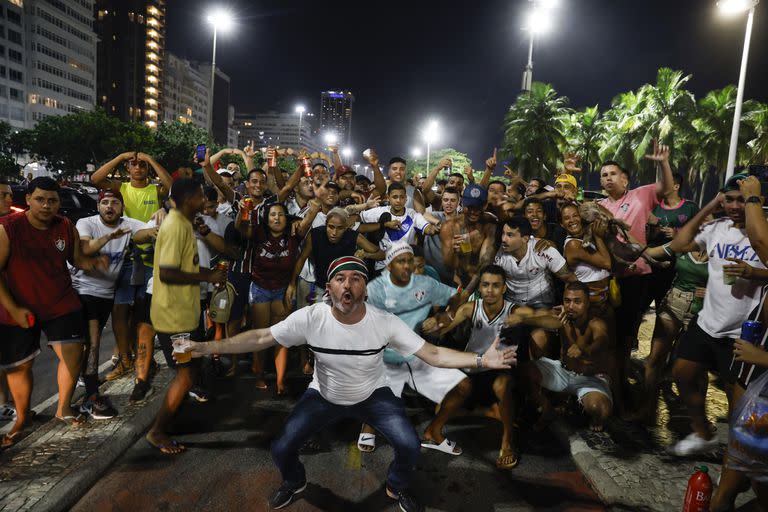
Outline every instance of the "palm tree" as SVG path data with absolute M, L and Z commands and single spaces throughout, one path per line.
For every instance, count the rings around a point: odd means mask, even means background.
M 588 187 L 590 175 L 595 168 L 600 165 L 600 156 L 599 151 L 606 139 L 606 123 L 600 113 L 597 105 L 572 113 L 565 121 L 565 135 L 567 142 L 567 150 L 575 152 L 581 159 L 585 173 L 584 184 Z
M 747 145 L 750 152 L 750 162 L 768 165 L 768 104 L 756 102 L 750 102 L 749 111 L 745 114 L 744 118 L 752 133 Z M 745 102 L 745 110 L 747 105 Z
M 634 134 L 641 125 L 641 113 L 644 106 L 642 96 L 632 91 L 617 95 L 612 101 L 612 106 L 603 116 L 605 122 L 606 138 L 600 150 L 600 156 L 602 160 L 614 160 L 631 172 L 636 169 L 636 160 L 634 156 L 633 141 Z
M 567 145 L 564 135 L 565 121 L 570 113 L 567 97 L 559 96 L 551 85 L 534 81 L 530 91 L 521 93 L 506 115 L 503 123 L 504 137 L 502 151 L 503 157 L 509 158 L 512 164 L 524 178 L 542 174 L 552 175 L 561 156 L 561 150 Z

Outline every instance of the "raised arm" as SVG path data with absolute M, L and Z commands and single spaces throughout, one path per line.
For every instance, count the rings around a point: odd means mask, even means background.
M 752 202 L 748 202 L 745 206 L 746 229 L 748 237 L 754 250 L 760 259 L 765 264 L 768 260 L 768 220 L 766 220 L 762 207 L 762 203 Z M 739 183 L 742 194 L 745 199 L 752 197 L 761 197 L 761 185 L 758 179 L 754 176 L 750 176 Z
M 485 171 L 483 175 L 479 184 L 486 189 L 488 188 L 491 179 L 494 171 L 497 165 L 497 148 L 494 148 L 492 156 L 486 160 L 485 166 Z
M 680 228 L 674 238 L 667 245 L 670 251 L 679 253 L 697 251 L 699 247 L 695 240 L 697 234 L 701 225 L 721 204 L 723 197 L 723 193 L 719 193 L 706 205 L 689 221 Z
M 233 203 L 235 199 L 235 193 L 234 189 L 227 185 L 223 180 L 219 174 L 214 171 L 209 155 L 209 150 L 206 150 L 206 159 L 201 163 L 206 179 L 212 183 L 215 187 L 221 191 L 227 201 Z
M 649 155 L 645 155 L 645 158 L 655 162 L 662 166 L 661 182 L 660 180 L 661 188 L 658 192 L 658 197 L 662 198 L 674 185 L 673 175 L 671 167 L 669 163 L 670 149 L 668 145 L 658 144 L 658 141 L 654 139 L 653 144 L 653 153 Z
M 157 162 L 154 158 L 147 154 L 143 153 L 137 153 L 137 159 L 146 162 L 156 173 L 160 181 L 159 192 L 161 198 L 167 198 L 172 185 L 173 179 L 164 167 Z
M 114 171 L 119 165 L 125 161 L 134 159 L 138 156 L 136 152 L 130 151 L 132 152 L 125 152 L 117 156 L 103 165 L 91 175 L 91 183 L 98 188 L 105 190 L 119 191 L 122 183 L 118 180 L 112 180 L 108 178 L 108 175 Z
M 301 162 L 299 161 L 296 169 L 291 175 L 287 181 L 277 194 L 279 201 L 282 202 L 286 200 L 294 189 L 298 184 L 303 174 Z
M 439 173 L 443 168 L 452 166 L 452 161 L 449 159 L 444 159 L 439 162 L 437 166 L 431 170 L 425 180 L 422 190 L 425 202 L 428 205 L 432 204 L 435 198 L 435 195 L 432 189 Z
M 379 158 L 374 149 L 370 149 L 364 155 L 372 168 L 373 174 L 373 180 L 375 189 L 381 197 L 385 196 L 387 192 L 387 188 L 386 181 L 379 167 Z

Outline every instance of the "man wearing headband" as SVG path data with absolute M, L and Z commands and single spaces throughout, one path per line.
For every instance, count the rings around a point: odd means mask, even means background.
M 404 356 L 413 355 L 433 366 L 448 368 L 478 367 L 509 368 L 516 362 L 512 350 L 498 350 L 498 338 L 485 354 L 461 352 L 427 343 L 397 317 L 365 302 L 368 275 L 365 263 L 356 257 L 341 257 L 332 262 L 328 270 L 326 287 L 331 303 L 319 303 L 300 309 L 270 328 L 251 330 L 218 342 L 190 343 L 187 350 L 197 357 L 207 353 L 243 353 L 262 350 L 279 344 L 288 347 L 306 344 L 314 352 L 316 360 L 314 377 L 307 390 L 296 404 L 281 435 L 272 445 L 272 456 L 282 475 L 283 483 L 270 499 L 271 508 L 287 507 L 295 495 L 307 488 L 305 469 L 299 458 L 299 450 L 306 441 L 321 428 L 348 417 L 369 422 L 389 440 L 395 452 L 395 459 L 389 469 L 386 488 L 388 496 L 398 501 L 400 509 L 407 512 L 425 510 L 407 491 L 420 453 L 419 438 L 406 414 L 402 401 L 394 396 L 387 384 L 383 361 L 383 349 L 388 346 Z
M 414 275 L 414 252 L 411 246 L 404 242 L 397 242 L 387 250 L 385 260 L 386 270 L 368 285 L 368 303 L 396 315 L 415 332 L 420 332 L 422 323 L 431 313 L 434 305 L 454 312 L 448 313 L 449 319 L 465 300 L 455 289 L 425 275 Z M 392 349 L 384 349 L 384 359 L 388 383 L 395 396 L 400 397 L 406 384 L 420 394 L 440 406 L 440 412 L 427 427 L 423 437 L 426 441 L 422 446 L 453 455 L 461 455 L 462 449 L 443 435 L 443 427 L 448 418 L 457 413 L 469 392 L 469 383 L 464 373 L 456 369 L 436 368 L 425 363 L 414 356 L 404 357 Z M 358 448 L 363 452 L 373 451 L 376 447 L 374 430 L 368 425 L 364 425 L 358 440 Z

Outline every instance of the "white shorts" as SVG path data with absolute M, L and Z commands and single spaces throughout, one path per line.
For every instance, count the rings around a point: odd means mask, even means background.
M 468 376 L 458 369 L 450 369 L 434 367 L 418 358 L 398 365 L 384 364 L 388 384 L 395 396 L 400 397 L 406 383 L 418 393 L 436 403 L 440 403 L 448 393 L 460 382 Z
M 536 366 L 541 373 L 542 377 L 541 387 L 556 392 L 565 392 L 576 395 L 580 404 L 586 394 L 593 392 L 598 392 L 604 394 L 612 403 L 612 397 L 609 382 L 607 377 L 599 376 L 587 376 L 579 374 L 564 368 L 560 360 L 555 360 L 543 357 L 535 361 Z

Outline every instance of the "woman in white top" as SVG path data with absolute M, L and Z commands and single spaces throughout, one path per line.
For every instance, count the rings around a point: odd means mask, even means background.
M 573 271 L 579 281 L 585 283 L 590 291 L 590 301 L 594 314 L 606 320 L 611 319 L 613 315 L 612 309 L 608 301 L 608 293 L 612 262 L 610 252 L 601 238 L 595 237 L 596 251 L 590 253 L 583 247 L 582 240 L 584 226 L 577 206 L 574 202 L 561 207 L 561 224 L 568 235 L 564 244 L 564 255 L 569 266 Z

